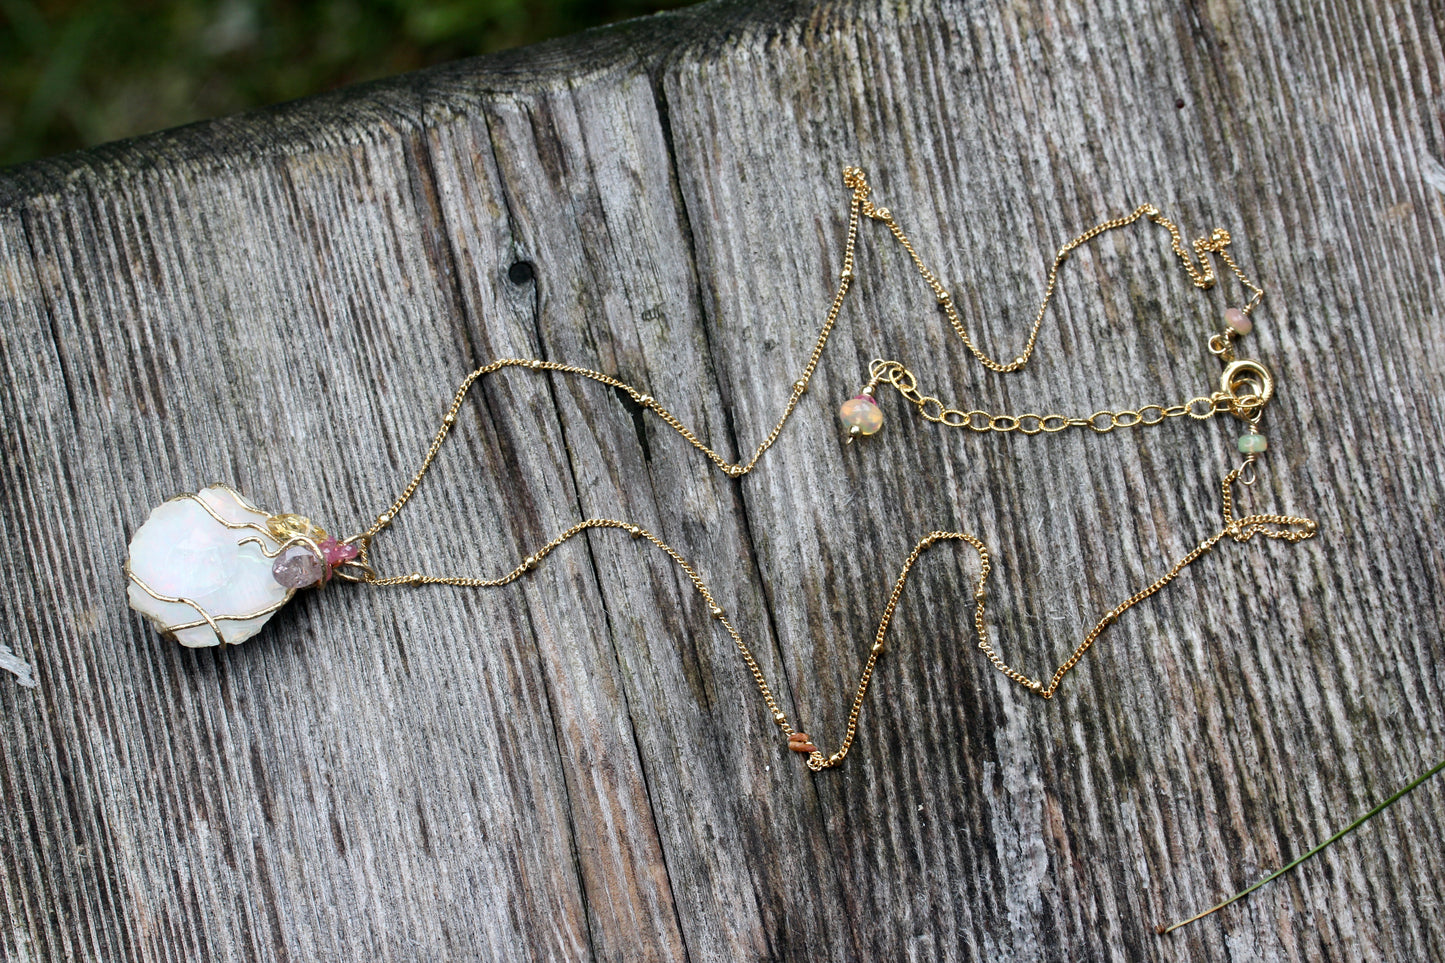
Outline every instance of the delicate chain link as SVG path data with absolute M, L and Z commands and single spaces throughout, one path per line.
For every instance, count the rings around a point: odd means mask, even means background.
M 1044 294 L 1023 349 L 1012 361 L 1004 362 L 994 359 L 977 346 L 964 326 L 948 290 L 925 264 L 889 209 L 876 207 L 867 198 L 868 188 L 862 172 L 855 168 L 849 168 L 853 175 L 850 185 L 863 192 L 862 213 L 884 223 L 907 252 L 964 344 L 981 364 L 994 371 L 1004 373 L 1016 371 L 1024 367 L 1035 349 L 1043 320 L 1056 287 L 1059 269 L 1073 251 L 1104 233 L 1133 224 L 1142 217 L 1166 228 L 1171 237 L 1171 247 L 1195 285 L 1203 290 L 1212 287 L 1217 280 L 1208 254 L 1215 254 L 1228 265 L 1243 285 L 1254 294 L 1242 310 L 1247 316 L 1263 298 L 1263 291 L 1245 275 L 1227 251 L 1231 238 L 1227 230 L 1217 229 L 1208 236 L 1197 239 L 1193 244 L 1196 261 L 1186 252 L 1179 227 L 1151 204 L 1142 204 L 1129 214 L 1104 221 L 1072 239 L 1058 251 L 1048 273 Z M 850 176 L 845 171 L 845 183 Z
M 769 448 L 774 444 L 807 388 L 838 318 L 852 279 L 861 203 L 867 198 L 868 189 L 860 171 L 850 168 L 850 172 L 856 171 L 857 180 L 845 171 L 845 181 L 854 191 L 851 199 L 843 268 L 833 298 L 802 374 L 793 384 L 783 411 L 773 428 L 746 461 L 731 462 L 706 444 L 676 416 L 650 395 L 610 375 L 583 367 L 536 359 L 499 359 L 472 371 L 459 386 L 421 465 L 402 492 L 360 537 L 368 541 L 388 525 L 413 494 L 430 467 L 455 422 L 468 391 L 479 378 L 509 367 L 581 376 L 626 392 L 635 403 L 652 412 L 732 478 L 739 478 L 751 471 Z
M 844 171 L 844 183 L 852 192 L 843 265 L 836 290 L 807 362 L 776 424 L 746 461 L 731 462 L 700 440 L 690 428 L 650 396 L 612 376 L 588 368 L 537 359 L 501 358 L 476 369 L 460 384 L 418 469 L 387 509 L 366 530 L 348 539 L 360 552 L 345 577 L 379 586 L 499 587 L 515 581 L 572 538 L 593 529 L 617 529 L 649 542 L 670 557 L 683 571 L 735 643 L 774 721 L 815 771 L 841 764 L 853 744 L 862 707 L 894 614 L 914 565 L 925 550 L 941 541 L 966 541 L 979 555 L 974 621 L 979 647 L 994 666 L 1007 677 L 1048 700 L 1103 631 L 1130 608 L 1154 594 L 1227 536 L 1243 543 L 1256 535 L 1296 542 L 1315 535 L 1316 523 L 1303 517 L 1268 514 L 1234 516 L 1232 486 L 1246 468 L 1253 472 L 1253 456 L 1225 477 L 1221 485 L 1224 527 L 1203 541 L 1160 578 L 1105 613 L 1046 684 L 1007 665 L 992 646 L 985 617 L 986 581 L 992 567 L 989 553 L 979 538 L 964 532 L 933 531 L 921 538 L 906 558 L 885 606 L 850 707 L 844 738 L 836 751 L 827 755 L 791 724 L 748 646 L 694 566 L 659 537 L 635 524 L 608 518 L 589 518 L 564 530 L 509 571 L 495 578 L 413 573 L 397 576 L 377 576 L 370 558 L 371 540 L 391 523 L 415 493 L 453 427 L 469 390 L 479 378 L 510 367 L 584 377 L 626 392 L 640 407 L 651 411 L 733 479 L 748 474 L 778 438 L 813 377 L 853 279 L 858 228 L 862 215 L 883 222 L 908 253 L 965 345 L 984 366 L 999 372 L 1019 371 L 1031 357 L 1062 264 L 1075 249 L 1103 233 L 1145 218 L 1168 229 L 1173 250 L 1196 286 L 1208 289 L 1216 280 L 1208 254 L 1217 255 L 1254 294 L 1242 313 L 1253 311 L 1264 292 L 1244 275 L 1227 251 L 1229 233 L 1220 229 L 1192 244 L 1197 263 L 1186 251 L 1178 228 L 1149 203 L 1080 234 L 1060 249 L 1049 271 L 1042 302 L 1022 352 L 1008 363 L 997 361 L 978 348 L 961 322 L 948 291 L 925 264 L 888 209 L 874 206 L 864 172 L 851 166 Z M 1149 404 L 1137 409 L 1101 410 L 1084 417 L 1034 414 L 1006 415 L 946 407 L 940 399 L 920 393 L 915 375 L 898 361 L 874 360 L 866 393 L 879 384 L 890 384 L 931 422 L 983 432 L 1055 433 L 1074 426 L 1104 433 L 1119 428 L 1156 425 L 1184 414 L 1201 421 L 1228 411 L 1255 425 L 1272 386 L 1266 371 L 1254 362 L 1235 362 L 1232 330 L 1212 336 L 1209 348 L 1239 372 L 1227 370 L 1219 391 L 1176 405 Z
M 1206 420 L 1219 413 L 1246 411 L 1258 408 L 1263 403 L 1254 395 L 1238 396 L 1222 392 L 1192 398 L 1183 404 L 1166 406 L 1151 404 L 1135 409 L 1097 411 L 1087 416 L 1071 417 L 1059 414 L 1042 415 L 1030 412 L 1018 415 L 993 414 L 977 409 L 966 411 L 945 407 L 939 398 L 924 395 L 917 390 L 915 375 L 896 361 L 875 360 L 871 366 L 872 384 L 890 384 L 905 398 L 915 404 L 924 419 L 951 427 L 967 428 L 977 432 L 1020 432 L 1027 435 L 1059 432 L 1072 427 L 1092 429 L 1095 433 L 1106 433 L 1117 428 L 1158 425 L 1168 419 L 1187 415 L 1195 420 Z
M 1228 536 L 1242 543 L 1257 535 L 1294 542 L 1314 536 L 1317 523 L 1304 517 L 1270 514 L 1234 515 L 1232 488 L 1242 469 L 1234 469 L 1220 483 L 1224 525 L 1176 563 L 1162 576 L 1103 614 L 1071 655 L 1058 667 L 1047 684 L 1018 671 L 1005 662 L 992 645 L 985 613 L 987 580 L 992 568 L 991 556 L 980 538 L 965 532 L 932 531 L 919 540 L 907 556 L 886 603 L 854 693 L 843 740 L 831 755 L 816 749 L 808 753 L 807 764 L 814 771 L 839 765 L 846 757 L 856 737 L 858 719 L 879 658 L 885 653 L 888 630 L 914 565 L 925 550 L 942 541 L 954 540 L 968 543 L 980 557 L 974 592 L 974 623 L 979 647 L 991 663 L 1005 676 L 1046 699 L 1052 699 L 1065 675 L 1074 668 L 1101 634 L 1129 609 L 1158 592 L 1188 566 Z M 374 585 L 491 587 L 507 585 L 540 564 L 548 555 L 573 538 L 591 529 L 618 529 L 656 546 L 679 566 L 737 647 L 775 724 L 789 737 L 799 734 L 777 700 L 749 646 L 695 567 L 679 552 L 650 531 L 627 522 L 608 518 L 590 518 L 569 527 L 502 576 L 490 579 L 469 577 L 424 575 L 420 573 L 372 579 Z
M 1142 204 L 1129 214 L 1104 221 L 1079 234 L 1059 249 L 1048 271 L 1044 293 L 1022 350 L 1009 362 L 998 361 L 978 347 L 964 325 L 949 291 L 922 259 L 889 209 L 876 207 L 867 198 L 868 188 L 861 172 L 852 167 L 855 193 L 862 190 L 861 208 L 863 215 L 883 222 L 907 252 L 964 345 L 985 368 L 1002 373 L 1018 372 L 1027 364 L 1036 347 L 1041 327 L 1056 288 L 1059 270 L 1075 250 L 1107 232 L 1128 226 L 1143 218 L 1164 227 L 1171 237 L 1171 248 L 1196 288 L 1209 289 L 1218 280 L 1209 254 L 1220 258 L 1252 296 L 1240 311 L 1246 318 L 1262 300 L 1265 292 L 1245 274 L 1227 250 L 1232 239 L 1228 231 L 1219 228 L 1193 242 L 1194 258 L 1186 250 L 1179 227 L 1152 204 Z M 1172 415 L 1164 414 L 1152 420 L 1140 414 L 1150 410 L 1183 414 L 1196 403 L 1217 403 L 1217 396 L 1196 398 L 1182 406 L 1161 407 L 1155 404 L 1119 412 L 1099 411 L 1086 418 L 1069 418 L 1059 415 L 992 415 L 981 410 L 963 411 L 945 406 L 939 399 L 917 393 L 915 377 L 898 361 L 873 361 L 869 388 L 881 383 L 891 384 L 919 407 L 926 419 L 956 427 L 1001 431 L 1020 430 L 1026 418 L 1033 430 L 1022 430 L 1026 434 L 1062 430 L 1066 427 L 1091 427 L 1104 432 L 1116 427 L 1158 424 Z M 1234 360 L 1234 330 L 1227 328 L 1209 338 L 1210 350 L 1227 362 Z M 1130 417 L 1135 420 L 1121 425 L 1116 417 Z M 888 366 L 889 375 L 880 375 L 879 366 Z M 1098 418 L 1107 418 L 1107 425 L 1097 423 Z

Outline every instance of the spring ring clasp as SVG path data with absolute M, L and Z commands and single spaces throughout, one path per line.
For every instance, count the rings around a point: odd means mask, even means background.
M 1273 395 L 1274 381 L 1268 370 L 1259 362 L 1251 360 L 1237 360 L 1228 364 L 1221 374 L 1220 391 L 1228 400 L 1230 411 L 1241 419 L 1252 422 L 1258 418 L 1261 409 Z

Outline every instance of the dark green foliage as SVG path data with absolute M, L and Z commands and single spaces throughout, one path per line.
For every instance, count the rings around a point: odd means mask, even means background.
M 179 124 L 308 95 L 334 87 L 533 42 L 604 23 L 683 5 L 687 0 L 491 0 L 312 0 L 296 3 L 262 0 L 0 0 L 0 166 Z

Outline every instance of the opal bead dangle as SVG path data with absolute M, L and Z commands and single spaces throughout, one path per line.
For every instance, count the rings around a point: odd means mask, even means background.
M 1232 361 L 1227 367 L 1221 381 L 1221 391 L 1238 400 L 1241 390 L 1245 397 L 1253 396 L 1259 400 L 1252 409 L 1235 411 L 1248 425 L 1248 430 L 1237 438 L 1236 447 L 1239 453 L 1247 456 L 1247 462 L 1252 463 L 1255 456 L 1265 453 L 1268 446 L 1267 437 L 1257 429 L 1262 407 L 1273 394 L 1273 380 L 1266 369 L 1256 361 Z M 1251 333 L 1253 325 L 1245 310 L 1232 306 L 1224 311 L 1224 318 L 1229 334 L 1242 337 Z
M 883 422 L 883 415 L 873 396 L 867 390 L 843 403 L 839 410 L 840 417 L 847 429 L 850 443 L 853 438 L 872 435 L 881 429 Z
M 1267 437 L 1251 424 L 1250 430 L 1237 439 L 1237 449 L 1241 454 L 1250 455 L 1263 454 L 1267 449 Z
M 1227 327 L 1235 334 L 1241 336 L 1248 335 L 1252 330 L 1252 321 L 1242 309 L 1235 307 L 1230 307 L 1224 313 L 1224 319 Z

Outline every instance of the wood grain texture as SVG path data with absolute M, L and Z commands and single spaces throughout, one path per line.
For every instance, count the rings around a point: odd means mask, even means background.
M 4 441 L 0 631 L 39 685 L 0 674 L 0 958 L 7 960 L 1427 960 L 1445 945 L 1445 784 L 1429 784 L 1285 881 L 1168 939 L 1151 928 L 1194 913 L 1324 838 L 1441 756 L 1442 486 L 1445 475 L 1445 7 L 1377 1 L 1090 3 L 720 3 L 0 172 L 0 427 Z M 859 163 L 949 288 L 982 345 L 1006 357 L 1024 340 L 1052 251 L 1087 225 L 1152 200 L 1195 236 L 1225 226 L 1244 267 L 1270 290 L 1248 346 L 1280 379 L 1255 506 L 1318 518 L 1314 542 L 1225 544 L 1118 623 L 1046 704 L 1001 677 L 972 642 L 972 555 L 935 547 L 909 584 L 851 756 L 840 770 L 812 776 L 783 747 L 730 640 L 668 559 L 617 531 L 589 532 L 505 590 L 333 589 L 297 600 L 254 641 L 220 654 L 166 644 L 125 608 L 121 565 L 128 536 L 159 500 L 217 479 L 343 530 L 365 525 L 413 470 L 456 382 L 492 357 L 537 356 L 601 369 L 650 392 L 727 456 L 751 450 L 771 427 L 807 357 L 841 265 L 850 163 Z M 597 383 L 511 370 L 479 385 L 432 475 L 375 550 L 384 570 L 499 573 L 580 517 L 621 516 L 650 528 L 695 562 L 740 627 L 792 718 L 832 748 L 891 581 L 917 536 L 936 527 L 977 532 L 996 555 L 989 616 L 1002 655 L 1031 675 L 1052 671 L 1095 619 L 1214 531 L 1235 428 L 1221 420 L 1102 435 L 999 437 L 938 429 L 886 394 L 886 430 L 865 445 L 842 445 L 834 412 L 880 354 L 906 360 L 937 393 L 991 410 L 1079 412 L 1186 400 L 1218 379 L 1204 342 L 1239 290 L 1195 291 L 1152 226 L 1109 236 L 1070 262 L 1029 368 L 993 376 L 967 355 L 892 238 L 865 223 L 856 284 L 810 390 L 773 451 L 741 482 L 727 479 L 661 423 Z

